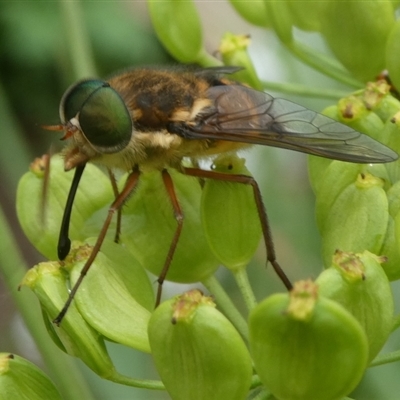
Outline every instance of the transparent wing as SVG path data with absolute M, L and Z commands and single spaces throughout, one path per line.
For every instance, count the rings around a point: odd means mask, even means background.
M 399 157 L 394 151 L 366 135 L 356 131 L 349 127 L 320 114 L 284 99 L 274 98 L 268 94 L 239 85 L 213 86 L 207 92 L 213 104 L 205 110 L 193 125 L 187 123 L 179 126 L 177 133 L 187 138 L 198 139 L 214 139 L 272 146 L 289 149 L 324 157 L 345 161 L 364 163 L 380 163 L 394 161 Z

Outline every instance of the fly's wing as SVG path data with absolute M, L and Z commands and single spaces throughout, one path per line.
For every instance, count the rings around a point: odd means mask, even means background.
M 212 86 L 208 91 L 208 97 L 212 101 L 212 105 L 204 110 L 193 124 L 186 123 L 179 126 L 177 133 L 189 139 L 214 139 L 272 146 L 289 149 L 324 157 L 345 161 L 361 163 L 381 163 L 394 161 L 399 157 L 394 151 L 366 135 L 356 131 L 349 127 L 320 114 L 284 99 L 274 98 L 267 94 L 240 85 Z

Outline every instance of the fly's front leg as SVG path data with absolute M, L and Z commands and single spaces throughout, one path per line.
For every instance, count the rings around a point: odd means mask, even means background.
M 183 173 L 187 175 L 201 178 L 218 180 L 249 185 L 252 187 L 263 234 L 264 242 L 267 254 L 267 262 L 270 262 L 279 278 L 288 290 L 292 290 L 292 284 L 277 261 L 269 222 L 266 210 L 264 205 L 259 187 L 254 178 L 250 176 L 237 174 L 227 174 L 219 172 L 203 170 L 198 168 L 184 168 Z
M 63 308 L 57 317 L 53 321 L 56 325 L 60 324 L 70 305 L 78 289 L 96 257 L 104 240 L 113 216 L 116 211 L 119 210 L 135 188 L 138 182 L 140 175 L 139 169 L 134 169 L 128 177 L 124 187 L 112 204 L 109 209 L 108 214 L 95 244 L 89 257 L 82 269 L 79 277 L 69 294 L 69 296 Z

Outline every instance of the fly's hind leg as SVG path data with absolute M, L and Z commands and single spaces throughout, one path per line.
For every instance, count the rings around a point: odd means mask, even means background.
M 292 290 L 292 284 L 287 276 L 277 261 L 269 222 L 266 210 L 264 205 L 259 187 L 257 183 L 253 177 L 245 175 L 233 174 L 227 174 L 215 171 L 204 170 L 197 168 L 184 168 L 183 173 L 190 176 L 207 179 L 211 179 L 231 182 L 249 185 L 252 187 L 258 213 L 259 216 L 263 234 L 264 242 L 267 254 L 267 261 L 271 264 L 279 278 L 288 290 Z

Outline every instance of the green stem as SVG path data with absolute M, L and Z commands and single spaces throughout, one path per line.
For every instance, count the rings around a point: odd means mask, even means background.
M 60 4 L 64 21 L 64 30 L 67 41 L 69 56 L 76 79 L 80 79 L 86 77 L 92 77 L 97 76 L 97 74 L 89 38 L 82 13 L 81 1 L 70 1 L 60 0 Z
M 74 400 L 79 399 L 94 400 L 93 396 L 77 366 L 76 362 L 70 357 L 61 352 L 50 339 L 44 325 L 40 309 L 37 300 L 31 291 L 25 290 L 18 291 L 18 287 L 27 269 L 6 219 L 2 209 L 0 209 L 0 266 L 4 281 L 10 293 L 22 316 L 26 326 L 31 334 L 40 352 L 47 367 L 54 379 L 64 400 Z
M 1 126 L 3 134 L 1 139 L 0 154 L 0 162 L 1 170 L 7 173 L 6 177 L 10 185 L 9 190 L 16 191 L 16 183 L 22 174 L 26 172 L 27 167 L 33 158 L 32 152 L 27 143 L 22 130 L 13 114 L 4 89 L 0 82 L 0 104 Z M 18 154 L 18 162 L 16 162 L 15 154 Z M 4 175 L 3 177 L 3 187 L 4 185 Z M 13 148 L 13 152 L 9 150 Z
M 392 331 L 393 332 L 400 327 L 400 315 L 399 315 L 395 317 L 394 318 L 392 328 L 391 332 Z
M 203 50 L 199 53 L 195 62 L 203 67 L 210 67 L 221 66 L 224 64 L 219 60 L 211 55 L 203 49 L 201 49 Z
M 248 279 L 247 271 L 245 267 L 237 270 L 233 273 L 238 286 L 243 298 L 248 310 L 250 311 L 257 305 L 257 301 L 253 292 L 252 288 Z
M 232 301 L 218 281 L 215 276 L 211 276 L 202 281 L 203 285 L 207 288 L 214 297 L 217 304 L 236 328 L 241 335 L 245 340 L 248 340 L 248 327 L 246 321 L 235 306 Z
M 165 390 L 165 387 L 161 381 L 151 380 L 134 379 L 123 375 L 117 374 L 116 374 L 108 379 L 111 381 L 128 386 L 139 388 L 154 390 Z
M 373 367 L 381 365 L 395 362 L 400 360 L 400 350 L 396 350 L 398 351 L 395 351 L 377 356 L 369 365 L 369 367 Z
M 293 24 L 290 15 L 289 7 L 287 2 L 266 2 L 267 9 L 270 15 L 272 26 L 284 46 L 294 55 L 306 64 L 328 76 L 355 88 L 359 88 L 363 86 L 359 81 L 350 76 L 349 72 L 335 59 L 316 50 L 300 42 L 295 40 L 293 33 Z
M 333 78 L 338 81 L 358 89 L 364 85 L 361 82 L 351 77 L 347 71 L 335 60 L 297 41 L 294 40 L 289 42 L 283 43 L 295 56 L 308 65 L 328 76 Z
M 307 86 L 299 84 L 287 83 L 282 83 L 266 81 L 262 81 L 263 89 L 267 90 L 271 90 L 283 93 L 290 94 L 300 95 L 304 97 L 313 97 L 320 98 L 337 100 L 344 97 L 348 96 L 348 92 L 340 90 L 330 89 L 325 89 L 311 88 Z

